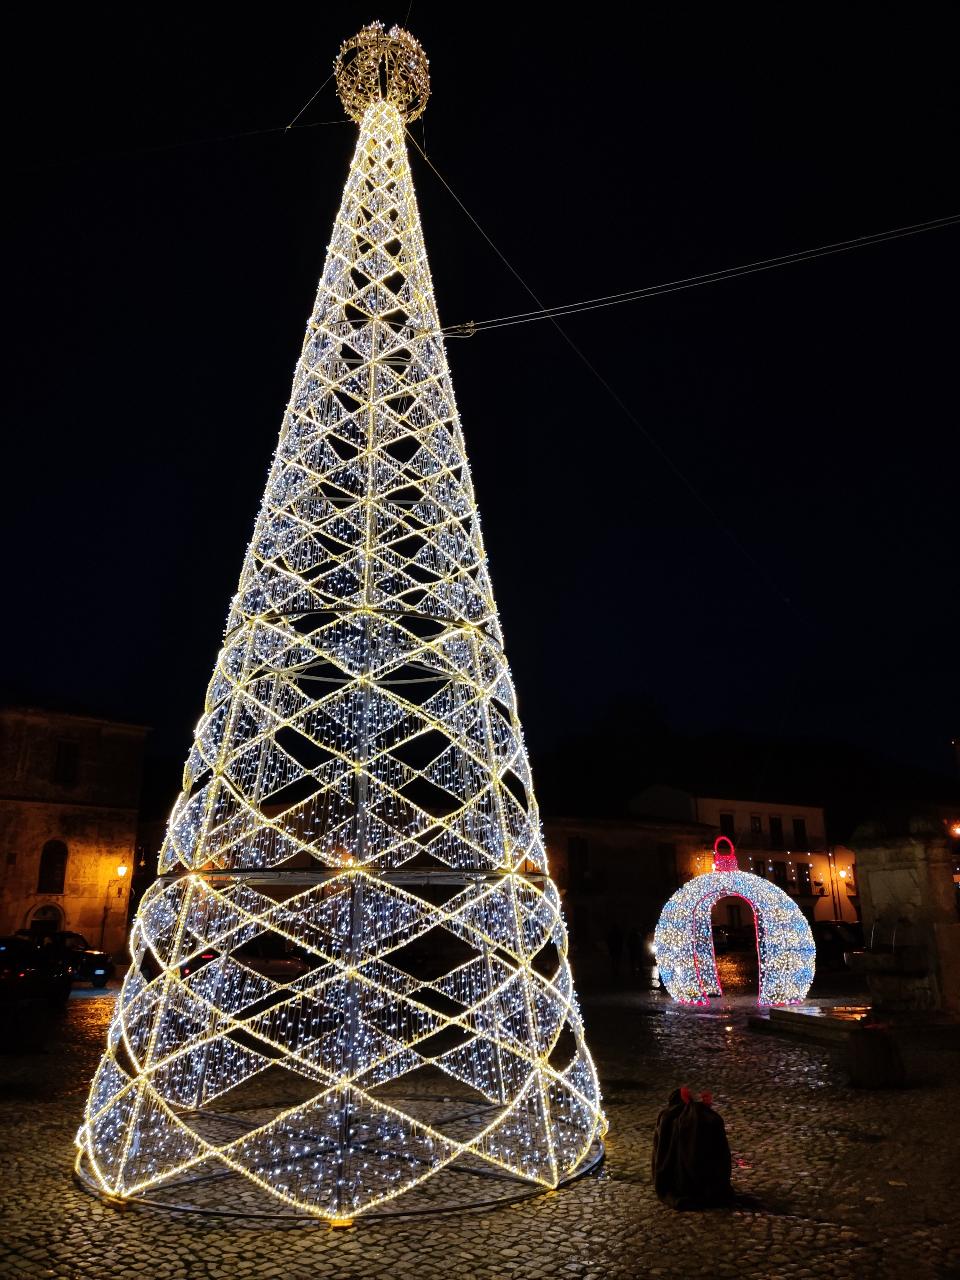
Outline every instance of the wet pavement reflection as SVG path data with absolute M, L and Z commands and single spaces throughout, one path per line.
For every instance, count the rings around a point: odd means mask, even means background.
M 730 995 L 758 994 L 759 986 L 759 964 L 756 949 L 733 951 L 717 954 L 716 958 L 718 975 L 723 993 Z
M 114 1006 L 114 993 L 74 993 L 64 1014 L 52 1023 L 46 1053 L 0 1057 L 0 1148 L 5 1166 L 0 1277 L 7 1279 L 113 1280 L 138 1275 L 154 1280 L 409 1280 L 455 1276 L 468 1280 L 631 1280 L 641 1277 L 812 1280 L 940 1280 L 960 1272 L 960 1209 L 955 1192 L 960 1141 L 954 1085 L 960 1070 L 960 1051 L 946 1043 L 909 1049 L 912 1087 L 901 1091 L 856 1091 L 849 1087 L 841 1055 L 830 1046 L 750 1031 L 746 1019 L 756 1011 L 756 959 L 743 951 L 720 956 L 725 995 L 700 1008 L 681 1008 L 659 992 L 632 990 L 589 995 L 583 1000 L 588 1039 L 597 1060 L 610 1127 L 603 1171 L 559 1191 L 493 1212 L 359 1222 L 352 1231 L 282 1227 L 272 1222 L 117 1210 L 87 1195 L 71 1182 L 72 1142 Z M 655 1120 L 670 1091 L 681 1084 L 712 1093 L 732 1145 L 738 1209 L 682 1215 L 659 1204 L 650 1185 L 650 1149 Z M 837 993 L 832 1003 L 854 1005 L 857 995 Z

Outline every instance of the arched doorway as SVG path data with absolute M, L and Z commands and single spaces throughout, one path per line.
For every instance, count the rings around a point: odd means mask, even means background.
M 759 1004 L 788 1004 L 804 999 L 813 980 L 815 945 L 810 927 L 797 905 L 784 891 L 761 877 L 739 870 L 732 841 L 722 835 L 715 843 L 713 871 L 693 877 L 669 899 L 662 912 L 655 931 L 654 945 L 659 973 L 670 995 L 681 1003 L 706 1004 L 711 996 L 722 995 L 712 928 L 712 914 L 715 904 L 727 898 L 744 900 L 753 910 L 759 971 Z M 720 849 L 721 843 L 729 846 L 729 853 Z
M 30 915 L 28 927 L 31 935 L 42 938 L 63 929 L 64 913 L 56 904 L 47 903 L 36 907 Z

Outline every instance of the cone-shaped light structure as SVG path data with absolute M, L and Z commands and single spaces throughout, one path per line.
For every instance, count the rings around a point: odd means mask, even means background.
M 519 1189 L 506 1175 L 549 1188 L 581 1171 L 597 1155 L 602 1124 L 598 1088 L 573 990 L 557 892 L 549 875 L 434 298 L 404 140 L 404 121 L 422 112 L 428 90 L 426 59 L 411 36 L 374 25 L 344 46 L 337 64 L 338 89 L 360 132 L 262 504 L 161 855 L 161 878 L 144 897 L 131 932 L 132 959 L 78 1137 L 78 1171 L 88 1184 L 112 1196 L 235 1212 L 272 1211 L 350 1218 L 403 1196 L 403 1209 L 466 1203 Z

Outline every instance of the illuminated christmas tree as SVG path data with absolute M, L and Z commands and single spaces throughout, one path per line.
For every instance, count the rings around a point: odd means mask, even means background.
M 343 46 L 335 68 L 341 100 L 360 131 L 263 500 L 160 858 L 161 878 L 144 897 L 131 932 L 132 959 L 78 1137 L 78 1173 L 90 1187 L 114 1197 L 235 1212 L 277 1211 L 346 1220 L 404 1194 L 403 1209 L 472 1202 L 566 1181 L 598 1159 L 603 1122 L 597 1083 L 573 989 L 558 895 L 549 874 L 435 302 L 405 145 L 405 124 L 423 112 L 430 86 L 424 51 L 405 31 L 373 25 Z

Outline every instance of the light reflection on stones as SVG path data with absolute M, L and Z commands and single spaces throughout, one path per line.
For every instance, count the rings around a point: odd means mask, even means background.
M 960 1206 L 952 1180 L 959 1135 L 952 1083 L 960 1073 L 960 1052 L 946 1045 L 913 1051 L 911 1061 L 922 1083 L 906 1091 L 861 1092 L 848 1088 L 839 1058 L 827 1047 L 748 1032 L 745 1019 L 757 1010 L 753 992 L 716 1001 L 710 1010 L 677 1009 L 666 997 L 631 991 L 584 1003 L 588 1034 L 597 1056 L 611 1125 L 604 1173 L 556 1193 L 497 1212 L 360 1223 L 351 1232 L 135 1211 L 121 1214 L 81 1192 L 65 1176 L 87 1077 L 95 1068 L 113 999 L 72 999 L 46 1054 L 0 1058 L 0 1125 L 10 1170 L 4 1192 L 8 1214 L 0 1277 L 36 1277 L 49 1273 L 86 1280 L 125 1275 L 177 1280 L 187 1275 L 289 1280 L 341 1275 L 363 1280 L 432 1280 L 437 1277 L 630 1280 L 655 1273 L 669 1280 L 727 1276 L 751 1280 L 866 1277 L 921 1280 L 960 1273 Z M 649 1183 L 650 1144 L 655 1118 L 670 1089 L 680 1084 L 713 1091 L 735 1155 L 735 1187 L 756 1199 L 755 1209 L 699 1215 L 678 1214 L 658 1204 Z M 15 1077 L 43 1088 L 42 1101 L 11 1095 L 8 1085 Z

